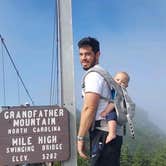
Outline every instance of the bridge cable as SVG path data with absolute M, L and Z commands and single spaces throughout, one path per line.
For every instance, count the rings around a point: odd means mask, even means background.
M 56 11 L 57 5 L 55 1 L 54 15 L 53 28 L 53 42 L 52 51 L 51 68 L 51 75 L 50 92 L 50 105 L 55 104 L 55 103 L 58 104 L 59 96 L 59 72 L 58 67 L 59 69 L 58 63 L 59 65 L 58 51 L 59 53 L 58 48 L 58 44 L 59 40 L 58 33 L 58 27 L 56 23 L 57 13 Z M 55 48 L 56 50 L 56 58 L 55 55 Z M 55 37 L 56 39 L 56 43 L 55 42 Z M 56 96 L 55 93 L 55 92 L 57 92 Z M 55 46 L 55 44 L 56 45 L 56 49 Z M 56 35 L 55 33 L 56 31 Z
M 5 64 L 4 60 L 5 62 L 4 58 L 4 54 L 3 45 L 1 41 L 1 47 L 2 53 L 1 51 L 2 59 L 2 78 L 3 82 L 2 80 L 3 84 L 3 102 L 5 107 L 6 105 L 6 87 L 5 84 L 6 86 L 5 81 L 6 83 L 5 76 Z
M 61 88 L 60 85 L 60 70 L 61 72 L 59 64 L 60 62 L 59 63 L 60 51 L 60 39 L 59 32 L 60 34 L 59 23 L 59 12 L 58 8 L 59 4 L 58 5 L 59 1 L 58 3 L 59 0 L 56 0 L 55 6 L 56 20 L 56 76 L 57 84 L 56 88 L 57 96 L 56 94 L 57 98 L 56 98 L 57 100 L 56 101 L 59 106 L 60 102 L 60 93 L 59 93 Z
M 61 51 L 60 36 L 61 31 L 60 24 L 60 4 L 59 0 L 56 0 L 56 9 L 57 17 L 56 21 L 57 29 L 57 88 L 58 104 L 61 105 L 62 105 L 62 87 L 61 76 L 62 72 L 61 69 L 62 71 L 61 60 Z
M 50 105 L 54 104 L 53 103 L 54 91 L 54 84 L 55 70 L 55 17 L 56 17 L 54 13 L 53 28 L 53 38 L 52 45 L 53 43 L 52 47 L 52 51 L 51 64 L 51 75 L 50 90 Z
M 20 100 L 21 102 L 20 95 L 20 87 L 19 78 L 17 74 L 17 88 L 18 86 L 17 90 L 18 100 L 18 105 L 22 104 L 21 103 Z
M 3 38 L 2 37 L 0 34 L 0 38 L 3 45 L 7 53 L 7 55 L 8 55 L 11 62 L 15 70 L 17 75 L 23 86 L 27 94 L 27 95 L 31 101 L 32 105 L 34 105 L 34 102 L 27 88 L 26 87 L 24 82 L 15 64 L 12 58 L 10 52 L 9 54 L 9 50 L 8 50 Z

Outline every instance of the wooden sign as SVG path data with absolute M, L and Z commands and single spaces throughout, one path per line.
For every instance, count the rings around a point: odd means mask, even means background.
M 14 165 L 22 163 L 34 163 L 56 161 L 63 161 L 68 159 L 70 155 L 69 130 L 69 118 L 68 111 L 64 108 L 57 106 L 30 106 L 26 107 L 22 106 L 19 107 L 16 106 L 12 107 L 1 107 L 0 114 L 0 166 L 9 165 Z

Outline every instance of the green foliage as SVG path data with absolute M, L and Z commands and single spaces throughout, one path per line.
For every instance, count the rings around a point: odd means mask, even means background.
M 54 162 L 54 165 L 52 166 L 61 166 L 61 163 L 59 162 Z
M 164 147 L 157 150 L 156 151 L 152 156 L 151 165 L 149 166 L 166 166 L 166 144 Z
M 146 151 L 145 150 L 143 145 L 138 145 L 137 149 L 132 154 L 128 147 L 128 145 L 123 145 L 121 155 L 121 166 L 166 166 L 166 144 L 162 146 L 158 146 L 160 147 L 156 148 L 156 151 L 150 153 Z
M 121 157 L 121 161 L 120 162 L 122 166 L 127 166 L 131 165 L 132 159 L 132 157 L 129 150 L 128 145 L 124 145 L 122 146 Z
M 139 146 L 136 150 L 132 157 L 132 162 L 131 166 L 148 166 L 150 161 L 149 160 L 149 156 L 145 152 L 143 148 L 143 146 Z
M 89 165 L 89 160 L 85 160 L 80 157 L 79 156 L 77 160 L 78 166 L 89 166 L 90 164 Z

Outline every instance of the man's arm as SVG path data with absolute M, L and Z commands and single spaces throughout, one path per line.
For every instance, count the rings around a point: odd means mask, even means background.
M 85 93 L 83 108 L 81 114 L 80 125 L 78 133 L 78 136 L 83 137 L 86 135 L 91 126 L 94 119 L 96 113 L 96 109 L 97 109 L 100 97 L 100 95 L 95 93 L 89 92 Z M 78 140 L 77 145 L 78 153 L 79 153 L 81 157 L 86 158 L 87 158 L 87 156 L 84 151 L 84 141 Z

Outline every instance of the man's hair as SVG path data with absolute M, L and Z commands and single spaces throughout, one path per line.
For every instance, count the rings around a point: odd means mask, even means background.
M 96 53 L 99 51 L 100 51 L 100 45 L 98 40 L 94 38 L 90 37 L 84 37 L 86 38 L 82 38 L 78 43 L 78 47 L 81 48 L 85 46 L 89 46 L 92 47 L 93 52 Z

